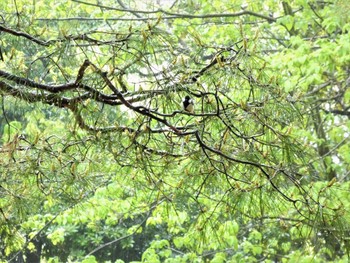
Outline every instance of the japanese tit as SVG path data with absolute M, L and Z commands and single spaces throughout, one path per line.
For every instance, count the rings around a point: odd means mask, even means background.
M 193 99 L 192 99 L 187 95 L 183 100 L 183 107 L 185 111 L 192 113 L 194 113 L 194 103 Z

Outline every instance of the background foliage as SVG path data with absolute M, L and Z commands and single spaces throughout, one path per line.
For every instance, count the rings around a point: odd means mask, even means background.
M 0 3 L 0 86 L 2 117 L 0 121 L 1 142 L 0 155 L 0 240 L 1 260 L 12 262 L 176 262 L 347 262 L 349 254 L 349 167 L 350 49 L 349 20 L 350 4 L 346 0 L 323 1 L 300 0 L 290 1 L 180 1 L 90 1 L 11 0 Z M 187 95 L 195 99 L 196 113 L 182 111 L 182 98 Z

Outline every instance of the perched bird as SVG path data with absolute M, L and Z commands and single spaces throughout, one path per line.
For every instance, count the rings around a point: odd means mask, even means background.
M 194 113 L 194 103 L 193 99 L 192 99 L 187 95 L 183 100 L 183 107 L 185 111 L 192 113 Z

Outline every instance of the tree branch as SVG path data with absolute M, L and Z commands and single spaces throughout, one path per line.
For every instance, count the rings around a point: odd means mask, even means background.
M 153 11 L 139 10 L 123 8 L 119 8 L 111 7 L 103 5 L 90 3 L 84 1 L 76 0 L 71 0 L 74 2 L 86 5 L 94 6 L 105 9 L 131 13 L 135 15 L 135 13 L 144 14 L 155 14 L 160 13 L 171 16 L 169 17 L 162 17 L 162 19 L 170 19 L 183 18 L 194 19 L 203 18 L 201 19 L 210 18 L 237 17 L 246 15 L 251 16 L 262 18 L 270 22 L 276 22 L 276 19 L 272 17 L 264 15 L 254 12 L 246 10 L 240 11 L 242 12 L 233 13 L 211 14 L 196 15 L 188 14 L 175 13 L 167 11 L 160 9 Z M 158 17 L 153 19 L 154 20 L 160 19 Z M 144 18 L 138 18 L 136 19 L 140 19 L 144 20 Z M 148 20 L 151 18 L 147 18 Z
M 16 31 L 12 29 L 10 29 L 1 25 L 0 26 L 0 31 L 1 31 L 17 36 L 24 37 L 40 45 L 44 46 L 48 46 L 51 45 L 47 42 L 46 42 L 34 37 L 31 35 L 24 32 L 18 31 Z

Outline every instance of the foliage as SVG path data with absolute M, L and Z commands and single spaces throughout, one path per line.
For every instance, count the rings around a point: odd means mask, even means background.
M 1 143 L 0 154 L 0 240 L 1 260 L 12 262 L 151 262 L 344 262 L 348 260 L 350 210 L 348 173 L 350 161 L 349 149 L 350 67 L 349 3 L 344 0 L 326 1 L 167 1 L 88 1 L 14 0 L 8 3 L 0 3 L 0 85 L 2 118 L 0 122 Z M 195 113 L 182 110 L 182 100 L 187 94 L 195 100 Z

